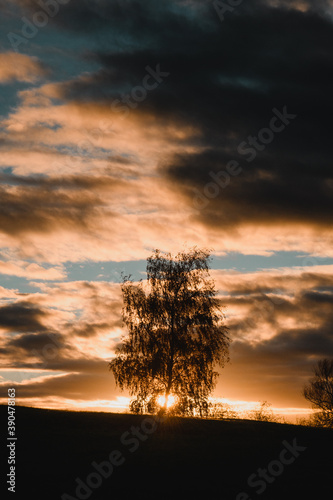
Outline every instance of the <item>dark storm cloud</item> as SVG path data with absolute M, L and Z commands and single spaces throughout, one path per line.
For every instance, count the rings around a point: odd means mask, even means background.
M 31 232 L 38 233 L 49 233 L 61 227 L 71 229 L 86 229 L 91 226 L 93 218 L 100 215 L 100 210 L 106 205 L 99 193 L 100 190 L 113 189 L 119 186 L 122 182 L 102 175 L 97 177 L 73 176 L 56 178 L 24 177 L 1 175 L 0 180 L 4 181 L 0 189 L 0 231 L 12 235 L 17 235 Z M 13 189 L 14 184 L 18 186 Z
M 243 341 L 235 340 L 231 350 L 232 366 L 230 370 L 239 372 L 236 376 L 241 384 L 251 392 L 256 392 L 255 387 L 259 387 L 269 397 L 281 396 L 282 400 L 286 399 L 297 400 L 302 404 L 302 398 L 301 393 L 302 387 L 312 372 L 314 363 L 319 359 L 333 356 L 333 335 L 330 326 L 326 324 L 317 329 L 305 328 L 283 330 L 272 338 L 256 343 L 248 343 Z M 246 373 L 246 380 L 243 378 Z
M 266 293 L 251 293 L 246 285 L 239 283 L 237 287 L 237 292 L 226 298 L 223 302 L 227 308 L 234 307 L 243 308 L 243 318 L 240 322 L 238 317 L 230 321 L 230 330 L 236 339 L 233 345 L 233 360 L 237 363 L 266 367 L 270 365 L 272 370 L 279 370 L 283 367 L 301 364 L 305 368 L 313 364 L 313 357 L 333 357 L 333 311 L 332 307 L 333 297 L 333 282 L 324 292 L 318 290 L 328 283 L 317 274 L 315 287 L 314 285 L 314 275 L 304 273 L 297 281 L 297 288 L 291 293 L 293 276 L 288 275 L 280 277 L 280 288 L 287 290 L 287 295 L 278 296 L 274 295 L 276 275 L 271 277 L 271 289 L 266 284 Z M 243 341 L 242 337 L 247 334 L 258 331 L 270 332 L 270 338 L 251 343 Z M 291 319 L 295 319 L 295 325 L 292 329 L 285 326 Z
M 97 322 L 89 322 L 81 324 L 75 325 L 67 325 L 70 327 L 72 326 L 71 331 L 72 335 L 80 337 L 88 338 L 97 336 L 104 331 L 109 330 L 109 331 L 113 329 L 118 327 L 118 328 L 122 326 L 122 322 L 120 318 L 118 320 L 106 322 L 105 321 Z
M 69 373 L 73 372 L 80 373 L 98 373 L 105 374 L 108 369 L 108 361 L 95 358 L 80 357 L 80 355 L 73 350 L 70 353 L 70 347 L 66 346 L 66 353 L 71 355 L 76 354 L 77 357 L 70 357 L 60 356 L 65 354 L 65 350 L 58 352 L 58 355 L 54 356 L 55 350 L 50 358 L 45 357 L 33 363 L 26 358 L 22 357 L 19 359 L 14 359 L 9 367 L 19 369 L 45 369 L 57 372 L 65 372 Z M 46 345 L 50 346 L 50 339 Z M 52 353 L 51 348 L 48 352 Z
M 211 10 L 210 2 L 198 0 L 191 2 L 180 0 L 173 1 L 161 0 L 157 2 L 153 0 L 118 0 L 70 0 L 65 4 L 60 6 L 57 15 L 50 20 L 55 24 L 74 32 L 78 31 L 88 35 L 93 35 L 103 30 L 108 31 L 113 28 L 113 36 L 121 34 L 124 42 L 131 40 L 131 35 L 147 40 L 151 34 L 155 35 L 154 23 L 160 23 L 163 19 L 166 27 L 172 25 L 180 29 L 182 20 L 193 14 L 193 10 L 203 10 L 207 12 Z M 19 6 L 28 13 L 32 14 L 40 9 L 40 3 L 35 0 L 15 0 L 10 2 Z
M 58 376 L 51 378 L 46 378 L 37 382 L 31 381 L 18 385 L 18 389 L 21 399 L 36 397 L 52 397 L 67 398 L 75 400 L 78 399 L 106 399 L 110 397 L 110 388 L 112 388 L 112 379 L 106 368 L 104 374 L 82 373 L 72 373 L 62 376 Z M 3 384 L 1 388 L 6 389 L 7 385 Z
M 51 340 L 58 349 L 61 341 L 61 336 L 53 334 L 52 336 L 47 333 L 41 333 L 39 334 L 24 334 L 13 338 L 8 341 L 7 346 L 8 348 L 21 349 L 28 352 L 34 350 L 34 351 L 43 349 L 47 345 L 51 345 Z
M 305 292 L 303 295 L 303 299 L 311 303 L 312 302 L 316 303 L 317 302 L 321 304 L 326 304 L 326 305 L 329 309 L 333 303 L 333 294 L 331 293 L 320 293 L 312 291 L 308 291 L 310 292 Z
M 47 189 L 45 190 L 56 191 L 62 189 L 71 190 L 94 189 L 98 188 L 99 189 L 105 188 L 105 189 L 123 184 L 121 180 L 104 175 L 100 175 L 95 177 L 86 175 L 71 175 L 48 178 L 41 176 L 19 176 L 10 174 L 0 173 L 0 183 L 3 184 L 25 186 L 36 188 L 40 190 Z M 125 164 L 131 163 L 128 159 L 116 158 L 117 159 L 110 158 L 112 161 L 121 162 Z
M 88 357 L 82 358 L 82 355 L 75 346 L 75 339 L 73 344 L 68 343 L 73 334 L 70 329 L 66 329 L 61 333 L 53 331 L 48 331 L 44 328 L 45 331 L 34 333 L 24 333 L 20 335 L 8 335 L 3 341 L 0 352 L 4 357 L 2 361 L 3 366 L 7 365 L 12 368 L 21 369 L 29 368 L 68 372 L 105 372 L 107 366 L 107 362 L 93 357 Z M 89 330 L 89 325 L 82 325 L 76 328 L 74 334 L 79 337 L 83 337 L 88 338 L 92 336 L 96 336 L 101 331 L 102 325 L 94 325 L 95 330 L 93 333 L 91 326 Z M 11 330 L 12 333 L 16 331 L 16 327 L 14 325 Z
M 302 12 L 291 7 L 295 3 L 282 0 L 274 7 L 267 2 L 256 0 L 244 2 L 221 22 L 211 1 L 88 1 L 70 0 L 50 22 L 49 26 L 66 29 L 75 41 L 84 34 L 86 43 L 77 57 L 92 59 L 100 69 L 65 82 L 54 83 L 59 100 L 80 104 L 103 105 L 113 119 L 122 108 L 111 105 L 142 83 L 148 67 L 170 74 L 166 80 L 130 111 L 144 130 L 146 117 L 153 117 L 153 123 L 163 126 L 193 127 L 196 131 L 180 140 L 177 154 L 162 150 L 159 172 L 162 179 L 192 207 L 199 209 L 196 217 L 203 225 L 229 230 L 247 223 L 311 226 L 322 229 L 331 229 L 333 206 L 333 183 L 331 151 L 331 118 L 333 111 L 331 84 L 333 73 L 333 29 L 330 17 L 325 14 L 329 2 L 321 1 L 303 2 L 310 10 Z M 292 276 L 255 277 L 252 284 L 234 276 L 222 302 L 239 313 L 229 320 L 230 334 L 235 338 L 231 356 L 240 386 L 252 385 L 252 396 L 257 385 L 286 394 L 301 388 L 300 378 L 309 373 L 314 357 L 333 356 L 332 323 L 332 276 L 310 272 Z M 85 229 L 98 211 L 103 212 L 103 201 L 97 191 L 102 187 L 86 177 L 43 179 L 2 176 L 6 185 L 0 194 L 0 229 L 10 235 L 20 235 L 29 230 L 48 232 L 62 227 Z M 86 377 L 89 370 L 104 370 L 104 361 L 86 360 L 74 348 L 46 361 L 41 357 L 39 366 L 57 370 L 84 372 L 39 384 L 28 383 L 22 397 L 58 395 L 76 398 L 84 393 L 94 398 L 104 379 Z M 38 328 L 41 317 L 31 314 L 29 328 L 25 330 L 21 319 L 15 327 L 15 317 L 4 321 L 4 328 L 28 333 L 11 340 L 6 349 L 43 348 L 44 331 Z M 282 113 L 284 108 L 295 117 L 265 146 L 250 152 L 246 144 L 265 127 L 269 127 L 275 110 Z M 108 326 L 102 316 L 98 319 L 91 315 L 86 321 L 65 324 L 67 337 L 93 342 Z M 231 160 L 238 160 L 241 170 L 224 188 L 216 181 Z M 20 5 L 30 6 L 28 18 L 41 7 L 31 0 L 19 0 Z M 29 366 L 28 357 L 23 355 L 16 366 Z M 282 297 L 274 303 L 271 296 L 281 290 Z M 207 190 L 207 182 L 216 186 Z M 215 190 L 217 195 L 205 196 Z M 271 338 L 261 338 L 263 332 Z M 195 204 L 196 198 L 205 202 Z
M 238 356 L 241 351 L 247 351 L 246 357 L 253 358 L 247 362 L 259 362 L 260 358 L 260 364 L 273 363 L 280 365 L 286 363 L 292 364 L 297 361 L 301 361 L 305 364 L 311 362 L 313 356 L 319 357 L 333 357 L 333 336 L 332 325 L 333 321 L 332 300 L 330 297 L 326 302 L 320 302 L 321 306 L 318 306 L 317 299 L 312 298 L 311 301 L 306 300 L 303 295 L 290 302 L 285 301 L 280 304 L 275 306 L 275 311 L 271 310 L 269 321 L 272 325 L 278 325 L 276 334 L 271 338 L 252 345 L 246 345 L 242 344 L 242 349 L 238 352 Z M 287 329 L 278 324 L 283 324 L 283 318 L 302 317 L 299 327 Z M 258 310 L 257 321 L 257 326 L 264 319 L 269 319 Z M 317 327 L 304 327 L 304 320 L 308 320 L 309 325 L 316 323 Z M 247 318 L 247 324 L 249 324 L 249 318 Z
M 71 283 L 53 284 L 46 288 L 42 296 L 30 294 L 29 300 L 6 305 L 0 308 L 0 328 L 6 329 L 6 334 L 2 336 L 0 346 L 1 363 L 3 367 L 14 368 L 19 370 L 30 369 L 44 369 L 49 371 L 106 373 L 108 361 L 97 357 L 95 351 L 98 346 L 105 346 L 111 352 L 118 338 L 114 339 L 110 335 L 115 328 L 121 329 L 122 325 L 121 316 L 121 304 L 119 300 L 119 286 L 101 282 L 77 282 Z M 68 321 L 68 300 L 76 304 L 75 320 Z M 82 338 L 85 345 L 85 353 L 82 352 Z M 38 305 L 39 300 L 43 302 L 43 307 Z
M 262 290 L 248 286 L 249 280 L 245 275 L 232 274 L 230 282 L 222 279 L 222 288 L 225 292 L 231 291 L 232 295 L 225 296 L 222 301 L 226 308 L 228 327 L 233 339 L 230 352 L 231 362 L 221 373 L 221 386 L 225 395 L 230 387 L 234 389 L 233 397 L 260 399 L 275 399 L 279 404 L 304 405 L 301 389 L 310 376 L 317 360 L 326 357 L 333 357 L 333 311 L 332 307 L 333 287 L 332 274 L 309 273 L 281 274 L 272 271 L 253 274 L 250 281 L 262 283 Z M 276 295 L 279 287 L 280 293 Z
M 169 167 L 168 172 L 170 179 L 183 187 L 184 193 L 196 208 L 203 211 L 197 218 L 212 226 L 222 224 L 226 226 L 232 226 L 246 222 L 276 223 L 300 223 L 304 222 L 309 224 L 330 227 L 332 222 L 333 206 L 333 186 L 328 185 L 329 174 L 325 180 L 321 178 L 326 170 L 321 168 L 314 161 L 312 174 L 297 172 L 297 164 L 291 159 L 287 159 L 279 164 L 276 160 L 276 156 L 269 152 L 249 167 L 244 161 L 240 163 L 242 170 L 237 177 L 228 177 L 226 182 L 227 164 L 224 158 L 226 154 L 221 154 L 221 159 L 211 163 L 211 153 L 207 152 L 197 155 L 189 155 L 180 159 L 175 159 L 173 164 Z M 215 150 L 214 157 L 218 156 Z M 276 155 L 280 154 L 275 150 Z M 236 152 L 234 158 L 238 156 Z
M 294 362 L 296 357 L 305 360 L 309 357 L 316 356 L 319 358 L 333 356 L 333 335 L 330 326 L 326 322 L 318 329 L 310 329 L 288 330 L 281 332 L 280 334 L 270 341 L 263 343 L 262 348 L 262 352 L 269 356 L 279 357 L 285 356 Z
M 198 220 L 208 226 L 236 226 L 246 223 L 307 224 L 314 226 L 330 227 L 333 210 L 333 189 L 330 136 L 333 101 L 330 85 L 333 75 L 333 27 L 330 19 L 324 15 L 328 2 L 308 2 L 309 11 L 291 10 L 285 2 L 273 8 L 268 2 L 252 1 L 240 6 L 221 23 L 211 2 L 79 2 L 71 1 L 54 21 L 70 30 L 85 29 L 88 36 L 107 26 L 109 31 L 119 32 L 127 43 L 121 48 L 106 37 L 98 49 L 84 55 L 100 62 L 101 70 L 58 86 L 65 100 L 113 103 L 141 83 L 148 66 L 169 73 L 168 79 L 132 112 L 141 114 L 143 120 L 146 113 L 153 114 L 158 121 L 195 126 L 200 132 L 195 137 L 186 139 L 187 144 L 195 143 L 202 151 L 189 154 L 180 152 L 172 158 L 165 158 L 161 163 L 160 172 L 188 203 L 199 210 Z M 275 109 L 282 113 L 285 106 L 287 113 L 298 116 L 266 145 L 257 141 L 258 147 L 247 146 L 250 136 L 257 136 L 259 131 L 269 126 Z M 212 176 L 219 176 L 230 160 L 238 160 L 243 171 L 224 188 Z
M 29 302 L 21 302 L 0 306 L 0 327 L 9 331 L 22 332 L 27 332 L 44 331 L 45 327 L 42 322 L 43 318 L 47 317 L 48 313 L 34 304 Z

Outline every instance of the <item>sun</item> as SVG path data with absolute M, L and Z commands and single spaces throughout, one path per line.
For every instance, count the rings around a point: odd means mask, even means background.
M 169 395 L 167 404 L 167 408 L 170 408 L 175 402 L 175 397 L 173 395 Z M 162 407 L 164 407 L 165 401 L 165 397 L 164 395 L 160 395 L 157 400 L 158 404 Z

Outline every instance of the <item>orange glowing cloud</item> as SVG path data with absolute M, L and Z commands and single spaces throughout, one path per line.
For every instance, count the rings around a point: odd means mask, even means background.
M 45 67 L 38 61 L 36 57 L 32 57 L 22 54 L 14 52 L 5 52 L 0 54 L 0 83 L 5 84 L 13 81 L 17 81 L 30 83 L 34 83 L 47 74 Z

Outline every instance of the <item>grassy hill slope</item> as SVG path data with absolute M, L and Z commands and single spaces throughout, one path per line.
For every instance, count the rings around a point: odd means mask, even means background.
M 155 430 L 153 420 L 144 416 L 88 412 L 70 412 L 17 407 L 16 421 L 17 431 L 17 491 L 14 498 L 19 499 L 49 500 L 58 499 L 68 500 L 77 498 L 95 500 L 131 499 L 140 500 L 180 498 L 189 500 L 202 498 L 228 500 L 274 500 L 319 499 L 327 497 L 327 488 L 331 482 L 333 459 L 333 431 L 284 424 L 266 423 L 242 420 L 223 421 L 182 418 L 171 418 L 160 423 Z M 1 433 L 6 435 L 6 407 L 0 406 Z M 105 465 L 102 472 L 93 465 L 110 460 L 110 452 L 114 467 Z M 86 485 L 89 475 L 91 485 L 89 489 L 82 485 L 78 490 L 77 477 Z M 259 477 L 258 468 L 267 469 L 268 476 Z M 8 472 L 6 464 L 2 470 Z M 102 473 L 110 477 L 102 478 Z M 3 442 L 2 451 L 6 448 Z

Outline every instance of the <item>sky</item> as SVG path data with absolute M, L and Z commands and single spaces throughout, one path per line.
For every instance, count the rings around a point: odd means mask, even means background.
M 212 272 L 232 339 L 230 362 L 222 370 L 213 396 L 244 407 L 267 399 L 283 415 L 303 415 L 310 409 L 301 392 L 319 358 L 333 357 L 333 195 L 333 171 L 331 161 L 333 46 L 333 2 L 322 0 L 250 0 L 237 2 L 202 0 L 1 0 L 0 61 L 0 402 L 6 403 L 7 388 L 15 386 L 19 404 L 43 407 L 124 411 L 129 395 L 117 388 L 107 366 L 124 331 L 121 318 L 122 301 L 120 287 L 122 273 L 145 279 L 145 262 L 155 248 L 174 253 L 195 246 L 212 249 Z

